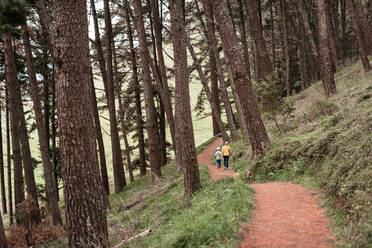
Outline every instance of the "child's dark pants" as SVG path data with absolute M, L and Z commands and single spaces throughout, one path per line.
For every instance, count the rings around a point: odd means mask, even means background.
M 224 160 L 224 165 L 225 169 L 228 169 L 229 165 L 229 156 L 223 156 Z

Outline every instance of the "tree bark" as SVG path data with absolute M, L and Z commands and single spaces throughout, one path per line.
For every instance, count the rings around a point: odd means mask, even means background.
M 144 26 L 142 5 L 141 4 L 141 0 L 135 0 L 134 5 L 136 16 L 136 22 L 137 32 L 139 37 L 140 55 L 142 67 L 142 78 L 144 83 L 144 87 L 146 108 L 146 126 L 148 135 L 148 139 L 149 153 L 152 176 L 152 181 L 157 181 L 161 178 L 160 161 L 159 138 L 159 134 L 157 125 L 156 114 L 152 84 L 150 69 L 150 57 L 149 52 L 147 46 L 147 41 Z
M 175 97 L 176 101 L 175 106 L 175 118 L 177 138 L 176 144 L 177 146 L 177 150 L 181 155 L 181 159 L 184 176 L 184 190 L 186 195 L 190 196 L 201 187 L 195 147 L 193 128 L 192 122 L 188 79 L 189 75 L 187 64 L 187 54 L 186 41 L 187 37 L 185 29 L 185 24 L 182 12 L 182 0 L 171 0 L 169 3 L 171 22 L 171 31 L 174 57 L 175 77 Z
M 86 1 L 59 0 L 54 2 L 55 30 L 55 46 L 58 53 L 58 61 L 55 66 L 56 88 L 58 103 L 58 113 L 59 133 L 61 148 L 62 170 L 62 176 L 64 184 L 64 190 L 69 247 L 109 247 L 105 211 L 104 192 L 99 173 L 98 162 L 96 154 L 95 134 L 93 122 L 93 113 L 91 101 L 91 89 L 87 10 Z
M 121 91 L 121 84 L 120 86 L 121 79 L 119 76 L 117 63 L 115 47 L 115 44 L 112 44 L 113 49 L 113 53 L 114 59 L 113 57 L 114 65 L 114 84 L 116 89 L 116 93 L 118 101 L 119 109 L 119 116 L 121 124 L 121 128 L 125 147 L 125 153 L 129 175 L 130 182 L 134 182 L 133 170 L 131 160 L 129 143 L 127 137 L 127 128 L 125 122 L 125 111 L 124 106 L 122 102 Z
M 358 47 L 358 48 L 360 52 L 360 56 L 363 66 L 365 72 L 371 71 L 371 67 L 368 58 L 368 52 L 367 48 L 368 46 L 366 42 L 366 39 L 363 38 L 363 34 L 362 29 L 363 27 L 360 22 L 357 11 L 351 0 L 347 0 L 348 7 L 350 14 L 352 18 L 353 28 L 357 39 Z
M 259 19 L 257 1 L 255 0 L 246 0 L 246 11 L 248 15 L 250 23 L 251 31 L 256 47 L 257 52 L 256 53 L 256 60 L 257 66 L 256 77 L 256 81 L 261 81 L 265 79 L 273 71 L 272 64 L 270 60 L 263 35 L 260 18 Z
M 334 78 L 334 73 L 332 63 L 332 58 L 330 44 L 329 39 L 329 35 L 327 21 L 326 9 L 325 0 L 316 0 L 317 8 L 318 27 L 319 37 L 319 41 L 320 53 L 322 68 L 322 78 L 326 96 L 336 93 L 336 88 Z
M 3 222 L 2 218 L 2 214 L 0 212 L 0 248 L 6 248 L 8 247 L 7 244 L 6 238 L 4 230 Z
M 58 200 L 56 196 L 56 185 L 54 181 L 53 175 L 48 146 L 48 140 L 46 134 L 46 130 L 44 124 L 43 115 L 41 106 L 40 95 L 40 90 L 37 82 L 32 53 L 29 34 L 27 26 L 22 26 L 22 37 L 24 45 L 27 66 L 27 70 L 29 78 L 31 93 L 35 115 L 39 141 L 43 167 L 44 172 L 45 186 L 47 201 L 48 209 L 52 216 L 53 224 L 58 225 L 62 225 L 62 220 L 58 204 Z
M 352 0 L 353 8 L 355 12 L 356 10 L 357 19 L 358 17 L 361 32 L 367 51 L 370 55 L 372 52 L 372 36 L 370 33 L 371 27 L 372 26 L 368 25 L 367 18 L 364 8 L 363 4 L 362 4 L 361 0 Z
M 221 94 L 221 98 L 224 104 L 225 108 L 226 116 L 228 121 L 228 125 L 231 133 L 231 137 L 234 142 L 238 139 L 238 136 L 234 120 L 233 113 L 230 101 L 228 95 L 223 74 L 222 63 L 219 57 L 219 54 L 217 48 L 217 41 L 215 35 L 215 31 L 213 19 L 213 10 L 212 1 L 208 0 L 203 0 L 203 7 L 207 22 L 207 39 L 209 52 L 213 54 L 215 59 L 216 65 L 216 73 L 218 80 L 220 83 Z
M 246 30 L 246 22 L 244 14 L 244 7 L 243 0 L 238 0 L 239 8 L 239 19 L 240 23 L 239 23 L 241 35 L 241 41 L 243 48 L 243 54 L 247 73 L 248 71 L 249 80 L 251 80 L 251 75 L 249 57 L 248 44 Z
M 232 82 L 236 88 L 236 90 L 243 108 L 244 117 L 247 124 L 252 150 L 253 157 L 256 158 L 264 154 L 265 150 L 269 143 L 269 139 L 259 111 L 257 100 L 253 92 L 252 86 L 245 69 L 244 60 L 242 53 L 242 49 L 238 42 L 237 36 L 233 30 L 231 21 L 229 18 L 228 11 L 226 5 L 226 0 L 214 1 L 213 6 L 214 11 L 218 25 L 218 29 L 220 34 L 224 50 L 226 54 L 233 77 L 233 81 Z
M 300 18 L 307 36 L 313 54 L 316 59 L 318 59 L 319 55 L 317 46 L 316 45 L 315 40 L 312 29 L 311 29 L 309 21 L 309 17 L 303 5 L 303 4 L 302 0 L 298 0 L 297 2 L 297 6 L 299 13 Z
M 175 147 L 175 127 L 172 107 L 171 102 L 171 96 L 168 83 L 165 63 L 164 61 L 162 41 L 162 24 L 160 19 L 159 14 L 158 0 L 151 0 L 151 7 L 152 15 L 154 23 L 155 38 L 155 42 L 158 58 L 159 67 L 160 71 L 162 89 L 164 93 L 163 92 L 163 97 L 162 102 L 164 105 L 171 134 L 174 147 Z
M 138 140 L 139 146 L 138 144 L 139 150 L 140 172 L 140 176 L 144 176 L 146 173 L 146 162 L 145 147 L 143 129 L 142 109 L 141 104 L 140 86 L 139 82 L 137 65 L 137 61 L 136 52 L 134 46 L 132 28 L 128 11 L 126 11 L 126 22 L 127 26 L 129 43 L 131 52 L 131 63 L 133 79 L 133 84 L 135 88 L 134 93 L 135 91 L 136 114 L 136 123 Z
M 9 101 L 8 88 L 6 85 L 5 89 L 6 95 L 6 134 L 7 154 L 7 168 L 8 166 L 7 174 L 7 178 L 8 196 L 8 200 L 9 218 L 9 222 L 12 226 L 13 222 L 13 205 L 12 188 L 11 173 L 12 175 L 11 160 L 11 153 L 10 132 L 10 125 L 9 110 L 10 106 Z
M 291 95 L 292 93 L 292 87 L 290 66 L 290 62 L 289 43 L 288 38 L 287 17 L 287 11 L 286 0 L 280 0 L 280 10 L 281 22 L 283 33 L 283 50 L 285 61 L 285 83 L 287 92 L 287 96 Z
M 95 35 L 95 46 L 97 54 L 97 58 L 99 66 L 101 73 L 102 79 L 104 86 L 106 94 L 107 99 L 108 98 L 107 87 L 108 83 L 106 66 L 105 64 L 105 60 L 103 52 L 102 43 L 100 36 L 99 26 L 97 16 L 94 0 L 90 0 L 90 2 L 92 13 Z
M 0 148 L 0 179 L 1 191 L 1 195 L 2 209 L 3 213 L 7 213 L 7 207 L 5 184 L 4 164 L 3 142 L 2 125 L 3 121 L 2 120 L 2 107 L 0 103 L 0 106 Z
M 219 129 L 224 140 L 228 140 L 228 137 L 224 127 L 224 125 L 222 121 L 221 115 L 217 115 L 219 111 L 217 103 L 213 99 L 211 91 L 209 87 L 207 79 L 205 75 L 202 70 L 201 66 L 194 50 L 192 46 L 188 37 L 186 37 L 186 42 L 189 52 L 193 58 L 194 64 L 197 70 L 203 86 L 203 90 L 205 91 L 207 98 L 211 106 L 212 110 L 212 114 L 218 125 L 218 129 Z
M 107 94 L 109 110 L 110 120 L 110 129 L 112 149 L 113 165 L 114 172 L 115 192 L 121 192 L 126 185 L 126 181 L 123 164 L 119 138 L 117 121 L 115 103 L 114 84 L 113 80 L 112 55 L 112 50 L 111 46 L 112 42 L 112 28 L 110 12 L 108 0 L 104 0 L 104 17 L 105 21 L 106 43 L 106 57 L 107 79 Z
M 2 36 L 4 49 L 5 58 L 6 74 L 6 80 L 8 95 L 9 104 L 8 107 L 10 114 L 11 135 L 12 139 L 12 154 L 14 166 L 14 180 L 15 202 L 15 211 L 17 212 L 18 208 L 18 204 L 23 202 L 25 198 L 24 193 L 23 175 L 22 168 L 22 160 L 20 148 L 19 137 L 19 130 L 20 124 L 18 107 L 16 103 L 15 95 L 17 80 L 17 75 L 11 38 L 9 34 L 4 33 Z

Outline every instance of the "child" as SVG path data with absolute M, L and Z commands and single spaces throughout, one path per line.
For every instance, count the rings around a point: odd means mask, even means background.
M 222 149 L 222 153 L 224 160 L 224 168 L 225 170 L 229 170 L 229 156 L 231 155 L 231 151 L 227 141 L 226 140 L 225 144 Z
M 215 156 L 216 160 L 216 164 L 218 169 L 221 168 L 222 154 L 220 150 L 220 147 L 217 147 L 217 150 L 214 156 Z

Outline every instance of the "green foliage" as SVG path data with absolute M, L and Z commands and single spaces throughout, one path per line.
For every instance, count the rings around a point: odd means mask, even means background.
M 22 0 L 9 0 L 4 3 L 0 1 L 0 33 L 7 32 L 11 32 L 14 28 L 18 26 L 26 23 L 26 17 L 28 14 L 28 9 L 26 1 Z
M 140 233 L 145 230 L 150 228 L 154 231 L 151 235 L 137 240 L 130 244 L 134 247 L 236 247 L 237 243 L 237 233 L 240 223 L 248 218 L 252 207 L 252 190 L 247 187 L 241 180 L 225 179 L 215 182 L 209 182 L 208 166 L 200 166 L 202 188 L 194 195 L 192 199 L 185 199 L 183 193 L 183 183 L 179 182 L 172 188 L 165 193 L 149 197 L 140 204 L 127 211 L 117 213 L 113 212 L 108 216 L 109 229 L 115 230 L 120 222 L 122 232 L 127 233 L 128 237 Z M 119 202 L 124 198 L 127 203 L 128 191 L 127 193 L 116 196 L 114 202 Z M 121 239 L 117 237 L 118 233 L 111 236 L 111 245 L 117 242 Z M 139 190 L 145 190 L 137 186 L 133 188 L 137 194 L 133 195 L 129 194 L 129 198 L 137 196 Z M 169 167 L 166 172 L 167 177 L 174 173 Z M 141 186 L 149 187 L 145 184 Z
M 282 132 L 281 128 L 277 120 L 277 116 L 280 116 L 285 121 L 292 116 L 294 110 L 293 103 L 283 98 L 284 90 L 281 82 L 279 79 L 278 72 L 276 71 L 270 75 L 263 81 L 258 83 L 254 83 L 254 89 L 259 98 L 260 108 L 263 112 L 268 114 L 270 119 L 275 121 L 276 125 L 280 132 Z

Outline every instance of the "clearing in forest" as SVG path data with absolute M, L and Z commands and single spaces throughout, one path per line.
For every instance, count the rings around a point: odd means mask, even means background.
M 286 182 L 273 182 L 261 184 L 253 184 L 249 185 L 255 190 L 254 200 L 255 204 L 251 224 L 245 225 L 242 231 L 243 242 L 238 247 L 245 248 L 263 248 L 300 247 L 323 248 L 332 247 L 333 239 L 332 233 L 329 229 L 329 221 L 325 218 L 323 210 L 318 206 L 316 194 L 302 186 Z M 218 168 L 210 162 L 216 150 L 216 147 L 222 144 L 222 140 L 220 137 L 198 155 L 198 163 L 208 165 L 211 180 L 217 180 L 226 177 L 231 177 L 235 178 L 239 175 L 231 170 L 227 171 Z

